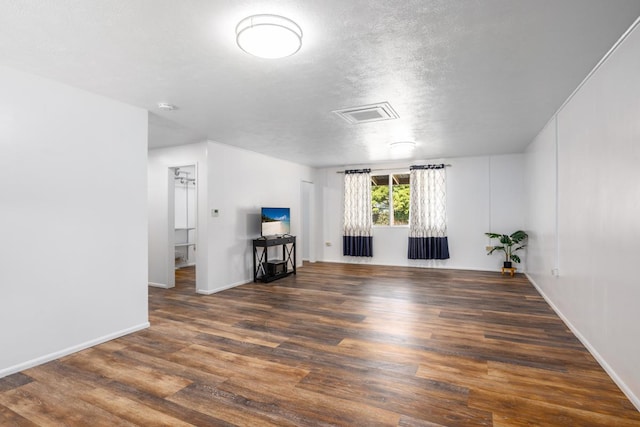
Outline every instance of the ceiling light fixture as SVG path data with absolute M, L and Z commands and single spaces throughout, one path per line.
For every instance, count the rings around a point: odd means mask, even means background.
M 302 40 L 302 30 L 296 23 L 289 19 L 278 15 L 262 14 L 249 16 L 241 21 L 236 28 L 236 40 L 239 47 L 244 51 L 250 54 L 261 58 L 272 59 L 281 58 L 293 55 L 301 48 Z

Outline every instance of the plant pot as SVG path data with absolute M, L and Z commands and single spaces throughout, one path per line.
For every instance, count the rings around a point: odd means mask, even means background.
M 506 261 L 503 263 L 503 267 L 506 268 L 512 268 L 512 262 L 510 261 Z

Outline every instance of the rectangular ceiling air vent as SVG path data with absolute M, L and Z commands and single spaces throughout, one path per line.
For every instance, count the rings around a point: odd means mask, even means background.
M 398 115 L 388 102 L 379 103 L 342 109 L 332 111 L 336 114 L 351 124 L 355 124 L 379 121 L 395 119 L 399 117 Z

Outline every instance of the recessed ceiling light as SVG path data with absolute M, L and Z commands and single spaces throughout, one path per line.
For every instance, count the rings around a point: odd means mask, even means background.
M 262 14 L 247 17 L 241 21 L 236 28 L 236 40 L 239 47 L 244 51 L 252 55 L 262 58 L 272 59 L 281 58 L 293 55 L 301 48 L 302 30 L 296 23 L 289 19 L 278 15 Z
M 177 110 L 178 108 L 178 107 L 172 104 L 166 103 L 158 103 L 158 107 L 160 110 L 169 111 Z

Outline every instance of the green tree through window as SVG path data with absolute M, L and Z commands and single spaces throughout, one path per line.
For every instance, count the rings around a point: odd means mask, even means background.
M 372 176 L 372 213 L 373 225 L 407 225 L 409 220 L 410 187 L 409 182 L 409 174 L 388 174 Z

